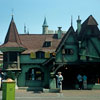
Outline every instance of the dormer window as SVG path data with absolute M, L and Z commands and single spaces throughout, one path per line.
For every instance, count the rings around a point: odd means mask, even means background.
M 51 47 L 51 41 L 45 41 L 43 47 Z

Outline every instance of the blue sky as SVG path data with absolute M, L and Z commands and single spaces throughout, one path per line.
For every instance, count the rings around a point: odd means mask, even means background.
M 14 18 L 15 22 L 19 33 L 24 33 L 24 24 L 26 24 L 27 29 L 29 29 L 30 34 L 34 33 L 35 34 L 41 34 L 42 32 L 42 26 L 44 18 L 46 15 L 48 26 L 49 24 L 49 29 L 53 30 L 57 30 L 57 27 L 60 26 L 63 28 L 61 29 L 67 31 L 70 26 L 71 15 L 72 17 L 73 15 L 73 25 L 76 30 L 77 22 L 76 24 L 77 16 L 80 15 L 82 22 L 90 15 L 92 14 L 95 18 L 97 21 L 99 25 L 100 21 L 100 0 L 0 0 L 0 44 L 3 43 L 4 39 L 6 34 L 11 20 L 12 10 L 13 8 Z

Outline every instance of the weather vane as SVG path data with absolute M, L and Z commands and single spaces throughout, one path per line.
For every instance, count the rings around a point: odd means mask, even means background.
M 12 9 L 12 18 L 14 15 L 14 9 Z

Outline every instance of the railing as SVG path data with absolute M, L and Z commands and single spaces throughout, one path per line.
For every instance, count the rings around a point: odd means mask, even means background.
M 3 68 L 6 69 L 18 69 L 19 67 L 18 68 L 18 63 L 16 62 L 8 62 L 10 63 L 4 62 Z

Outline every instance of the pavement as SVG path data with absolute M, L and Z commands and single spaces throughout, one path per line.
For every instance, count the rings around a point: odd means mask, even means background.
M 48 93 L 36 92 L 30 91 L 30 92 L 23 90 L 16 90 L 15 99 L 16 100 L 100 100 L 100 90 L 63 90 L 62 93 Z M 2 100 L 2 91 L 0 91 L 0 100 Z

